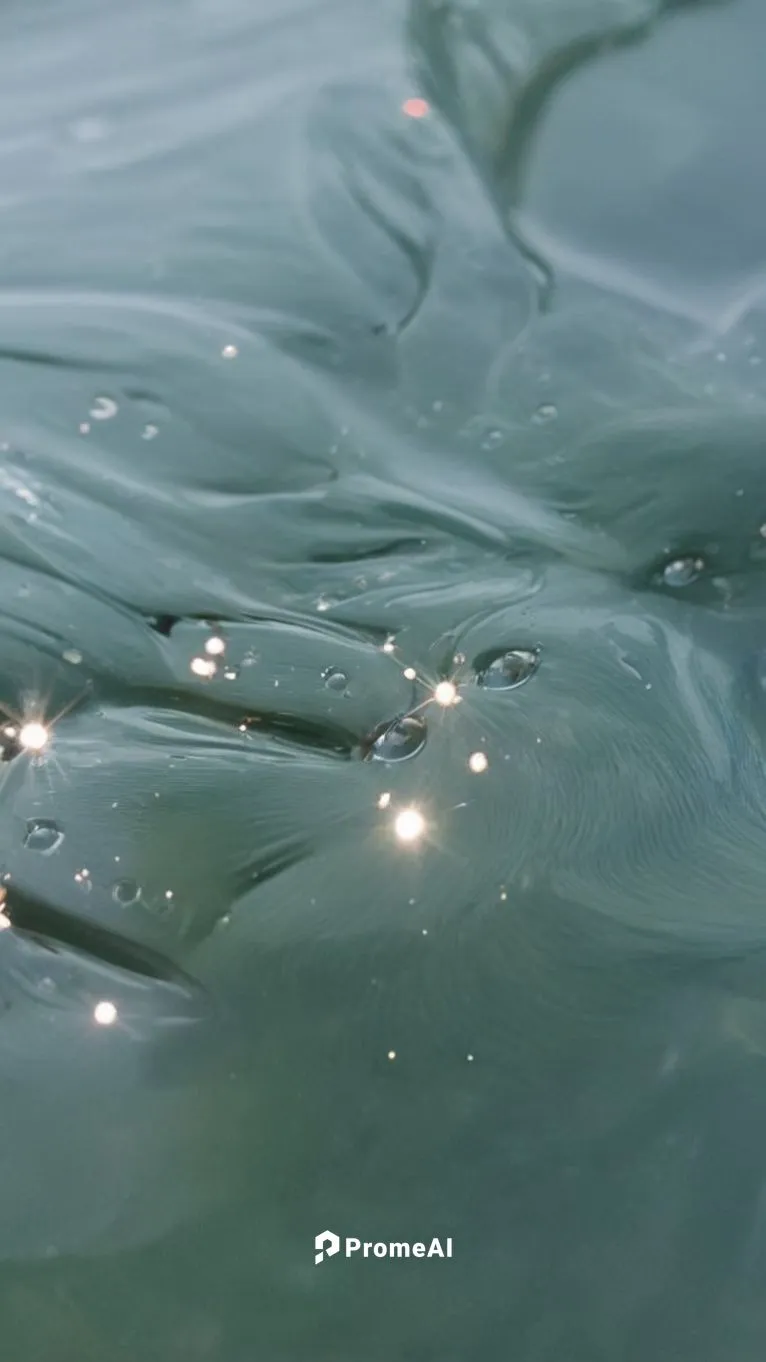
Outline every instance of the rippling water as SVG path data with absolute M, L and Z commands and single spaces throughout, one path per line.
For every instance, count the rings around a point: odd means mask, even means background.
M 9 1362 L 391 1362 L 756 1362 L 766 1346 L 766 766 L 766 549 L 763 7 L 759 0 L 177 0 L 10 1 L 0 21 L 0 547 L 2 559 L 0 906 L 0 1308 Z M 454 1239 L 452 1261 L 314 1261 L 314 1236 L 326 1228 L 372 1241 Z

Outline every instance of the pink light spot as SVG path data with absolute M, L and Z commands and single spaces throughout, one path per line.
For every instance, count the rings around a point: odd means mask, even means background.
M 404 101 L 402 105 L 402 111 L 408 116 L 414 118 L 424 118 L 430 111 L 430 107 L 428 103 L 424 98 L 414 97 Z

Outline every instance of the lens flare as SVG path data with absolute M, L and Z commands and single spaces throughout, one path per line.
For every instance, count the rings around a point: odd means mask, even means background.
M 411 843 L 416 841 L 423 835 L 426 825 L 422 814 L 416 808 L 410 808 L 401 811 L 396 817 L 394 825 L 395 832 L 400 841 Z
M 47 726 L 37 721 L 32 721 L 23 725 L 19 734 L 19 743 L 25 749 L 32 752 L 42 752 L 48 744 L 50 735 Z

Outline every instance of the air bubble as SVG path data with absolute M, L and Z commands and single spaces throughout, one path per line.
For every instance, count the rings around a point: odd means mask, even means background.
M 129 906 L 137 902 L 141 897 L 141 889 L 138 883 L 132 879 L 127 878 L 118 880 L 112 888 L 112 896 L 115 901 L 122 906 Z
M 406 760 L 418 754 L 425 746 L 427 735 L 427 729 L 425 721 L 420 715 L 406 714 L 398 717 L 392 721 L 381 724 L 374 730 L 368 741 L 365 756 L 369 759 L 390 762 Z
M 322 674 L 325 686 L 329 689 L 338 693 L 345 693 L 348 683 L 348 676 L 342 671 L 336 668 L 328 668 Z
M 685 587 L 696 581 L 705 566 L 704 560 L 699 557 L 686 556 L 674 559 L 667 563 L 662 572 L 662 578 L 666 586 L 676 589 Z
M 24 846 L 29 849 L 44 854 L 51 854 L 59 848 L 64 840 L 64 832 L 54 820 L 38 818 L 27 821 L 24 839 Z
M 496 656 L 484 664 L 479 664 L 477 668 L 476 681 L 479 686 L 488 689 L 506 690 L 518 687 L 529 679 L 537 669 L 539 662 L 539 656 L 537 652 L 525 649 L 513 649 Z

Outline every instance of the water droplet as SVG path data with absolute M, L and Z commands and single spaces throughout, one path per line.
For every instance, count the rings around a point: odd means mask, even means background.
M 64 832 L 54 820 L 40 818 L 27 820 L 24 841 L 24 846 L 31 850 L 46 854 L 50 854 L 59 848 L 64 840 Z
M 159 428 L 156 424 L 148 423 L 143 426 L 141 435 L 143 440 L 148 441 L 153 439 L 159 434 Z
M 365 754 L 366 758 L 389 762 L 406 760 L 418 754 L 425 746 L 427 735 L 426 723 L 422 716 L 406 714 L 378 726 L 373 732 L 367 743 Z
M 141 897 L 141 889 L 138 883 L 132 879 L 127 878 L 118 880 L 114 885 L 112 891 L 112 896 L 116 902 L 122 906 L 129 906 L 137 902 Z
M 63 652 L 62 656 L 64 660 L 73 665 L 78 665 L 82 663 L 83 659 L 82 653 L 76 649 L 67 649 Z
M 344 693 L 348 684 L 348 676 L 341 670 L 334 668 L 328 668 L 322 674 L 325 685 L 330 690 L 340 693 Z
M 92 883 L 89 870 L 87 868 L 83 868 L 76 872 L 74 876 L 75 883 L 85 892 L 90 892 L 92 888 Z
M 699 557 L 686 556 L 674 559 L 667 563 L 662 572 L 662 578 L 665 584 L 672 588 L 681 588 L 692 584 L 699 576 L 705 567 L 704 560 Z
M 101 421 L 111 419 L 118 413 L 118 403 L 112 398 L 105 396 L 98 396 L 93 400 L 93 404 L 89 412 L 90 418 Z
M 476 683 L 484 688 L 505 690 L 515 688 L 528 680 L 536 670 L 539 664 L 539 653 L 526 649 L 513 649 L 505 652 L 488 661 L 477 664 Z
M 551 403 L 544 403 L 539 406 L 533 415 L 532 419 L 535 424 L 544 424 L 556 419 L 558 415 L 557 407 Z
M 231 681 L 237 679 L 239 675 L 239 671 L 238 667 L 228 666 L 224 668 L 223 674 L 224 678 Z

